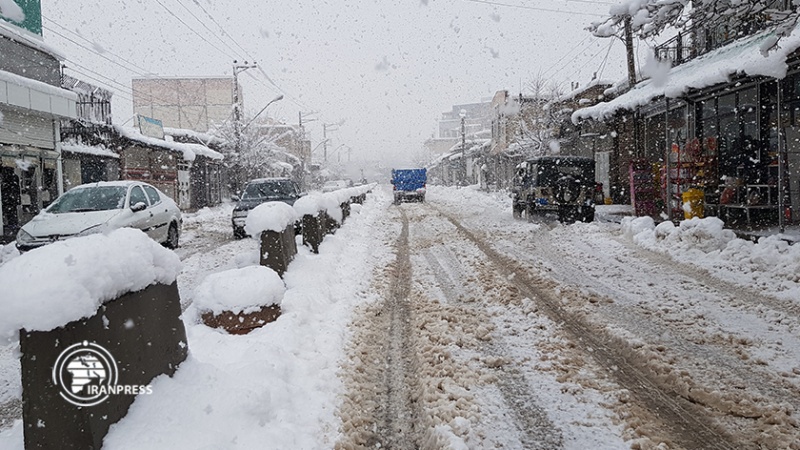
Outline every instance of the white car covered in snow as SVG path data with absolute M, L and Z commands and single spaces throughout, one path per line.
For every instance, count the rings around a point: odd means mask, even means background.
M 178 247 L 181 222 L 181 212 L 173 200 L 153 186 L 146 183 L 134 181 L 115 181 L 94 183 L 77 186 L 66 192 L 19 230 L 16 241 L 17 248 L 24 252 L 58 240 L 87 235 L 125 227 L 140 229 L 158 242 L 170 248 Z

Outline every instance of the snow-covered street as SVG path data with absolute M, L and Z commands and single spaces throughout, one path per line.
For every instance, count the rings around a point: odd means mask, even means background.
M 195 290 L 208 274 L 258 264 L 258 246 L 253 239 L 234 240 L 230 228 L 230 204 L 186 216 L 179 255 L 184 265 L 178 280 L 191 354 L 174 376 L 154 379 L 154 395 L 138 397 L 127 417 L 111 428 L 104 449 L 293 448 L 504 449 L 700 449 L 799 448 L 800 434 L 795 409 L 800 403 L 800 284 L 800 249 L 769 237 L 756 244 L 736 239 L 707 219 L 671 228 L 641 219 L 565 225 L 546 219 L 538 224 L 512 218 L 509 198 L 468 188 L 429 187 L 427 202 L 392 205 L 390 191 L 378 188 L 337 233 L 326 238 L 317 256 L 303 247 L 287 273 L 282 315 L 275 323 L 240 337 L 201 325 L 192 303 Z M 0 449 L 22 449 L 20 392 L 15 345 L 0 351 Z

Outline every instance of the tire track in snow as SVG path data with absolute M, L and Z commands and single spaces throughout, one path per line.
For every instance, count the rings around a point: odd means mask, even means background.
M 525 449 L 536 450 L 554 450 L 563 447 L 563 439 L 560 432 L 549 419 L 546 413 L 538 404 L 536 397 L 530 390 L 523 374 L 514 366 L 503 364 L 497 372 L 498 380 L 497 385 L 521 435 L 521 440 Z M 486 315 L 473 306 L 465 304 L 461 299 L 463 280 L 458 284 L 454 278 L 455 274 L 463 274 L 463 268 L 444 247 L 445 254 L 435 255 L 429 247 L 423 251 L 425 258 L 448 301 L 454 303 L 478 316 Z M 484 355 L 496 359 L 508 360 L 502 339 L 498 336 L 493 336 L 492 340 L 485 343 L 482 349 Z
M 553 321 L 562 324 L 564 330 L 585 348 L 592 348 L 591 356 L 610 373 L 618 382 L 629 390 L 668 427 L 673 441 L 684 448 L 741 450 L 756 447 L 737 440 L 711 422 L 703 409 L 669 390 L 665 390 L 640 362 L 638 356 L 628 343 L 609 335 L 604 331 L 591 326 L 584 319 L 571 314 L 559 305 L 558 299 L 550 292 L 537 286 L 537 281 L 518 267 L 518 263 L 496 252 L 491 246 L 461 225 L 459 221 L 445 212 L 433 207 L 453 224 L 456 228 L 479 248 L 500 272 L 512 276 L 511 281 L 521 291 L 541 305 L 543 310 Z
M 382 448 L 402 450 L 419 448 L 418 440 L 415 436 L 416 415 L 411 397 L 409 378 L 413 373 L 414 362 L 412 354 L 408 351 L 411 330 L 409 297 L 411 282 L 411 266 L 409 252 L 409 223 L 407 217 L 401 208 L 402 229 L 396 243 L 397 253 L 394 277 L 391 282 L 390 292 L 384 309 L 389 318 L 386 372 L 384 382 L 387 400 L 382 412 L 383 419 L 377 430 L 382 440 Z
M 355 328 L 350 351 L 351 366 L 346 368 L 342 376 L 346 389 L 338 414 L 342 421 L 342 435 L 334 447 L 338 450 L 346 450 L 368 448 L 384 448 L 394 450 L 413 450 L 421 447 L 421 414 L 416 399 L 417 393 L 417 368 L 416 347 L 412 330 L 412 307 L 410 298 L 411 270 L 408 240 L 408 221 L 401 209 L 392 209 L 399 213 L 402 224 L 399 235 L 395 242 L 395 259 L 384 271 L 377 273 L 374 281 L 376 290 L 387 293 L 381 301 L 368 305 L 356 315 L 351 326 Z

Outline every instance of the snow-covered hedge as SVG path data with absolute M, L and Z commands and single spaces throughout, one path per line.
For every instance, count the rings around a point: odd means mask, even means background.
M 255 312 L 264 306 L 279 305 L 285 292 L 285 287 L 284 283 L 275 271 L 265 266 L 251 266 L 243 268 L 229 270 L 208 275 L 195 291 L 193 303 L 196 309 L 201 312 L 209 311 L 216 315 L 229 311 L 235 314 Z
M 283 202 L 268 202 L 260 205 L 253 209 L 248 215 L 246 219 L 245 230 L 250 236 L 259 237 L 263 231 L 270 231 L 281 232 L 298 220 L 300 216 L 296 212 L 294 208 Z
M 162 247 L 140 230 L 124 228 L 105 234 L 97 234 L 54 243 L 21 255 L 0 266 L 0 285 L 2 289 L 2 300 L 0 304 L 0 338 L 11 338 L 22 328 L 32 331 L 48 331 L 73 321 L 92 316 L 104 302 L 115 299 L 126 293 L 141 290 L 152 284 L 172 284 L 181 270 L 181 261 L 175 253 Z
M 353 198 L 363 195 L 371 191 L 378 183 L 373 183 L 367 185 L 357 186 L 341 189 L 326 193 L 308 195 L 297 200 L 294 205 L 295 210 L 299 216 L 310 215 L 315 215 L 320 212 L 325 212 L 338 223 L 342 222 L 343 218 L 341 209 L 341 205 L 348 202 Z

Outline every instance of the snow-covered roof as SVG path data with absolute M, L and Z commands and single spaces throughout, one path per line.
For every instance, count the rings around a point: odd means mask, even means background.
M 573 100 L 581 95 L 590 89 L 599 86 L 613 86 L 616 82 L 612 80 L 604 79 L 596 79 L 587 84 L 572 91 L 564 94 L 557 97 L 552 101 L 557 102 L 561 102 Z
M 67 59 L 64 53 L 55 47 L 44 42 L 42 38 L 5 22 L 0 19 L 0 35 L 17 42 L 48 54 L 61 61 L 65 61 Z
M 779 47 L 771 51 L 765 57 L 762 52 L 765 45 L 774 41 L 775 35 L 774 31 L 767 31 L 740 39 L 728 45 L 710 52 L 686 63 L 673 68 L 668 73 L 667 77 L 659 83 L 652 79 L 639 83 L 631 90 L 613 100 L 578 110 L 571 116 L 574 123 L 586 119 L 605 120 L 610 118 L 620 110 L 631 110 L 649 103 L 654 99 L 663 96 L 675 98 L 685 95 L 690 89 L 702 89 L 729 81 L 732 76 L 739 74 L 750 76 L 763 76 L 782 79 L 788 72 L 787 56 L 800 47 L 800 25 L 791 34 L 780 41 Z
M 119 134 L 128 139 L 146 144 L 150 146 L 163 148 L 177 152 L 182 153 L 184 161 L 194 161 L 197 156 L 202 156 L 217 160 L 223 160 L 223 155 L 201 144 L 181 143 L 159 139 L 142 135 L 139 131 L 131 127 L 114 126 Z
M 171 136 L 183 136 L 194 139 L 206 144 L 223 144 L 224 140 L 211 134 L 199 132 L 193 130 L 167 127 L 163 127 L 164 133 Z
M 111 150 L 102 145 L 92 146 L 87 145 L 70 141 L 64 141 L 61 146 L 62 151 L 97 156 L 114 158 L 118 159 L 119 155 Z

